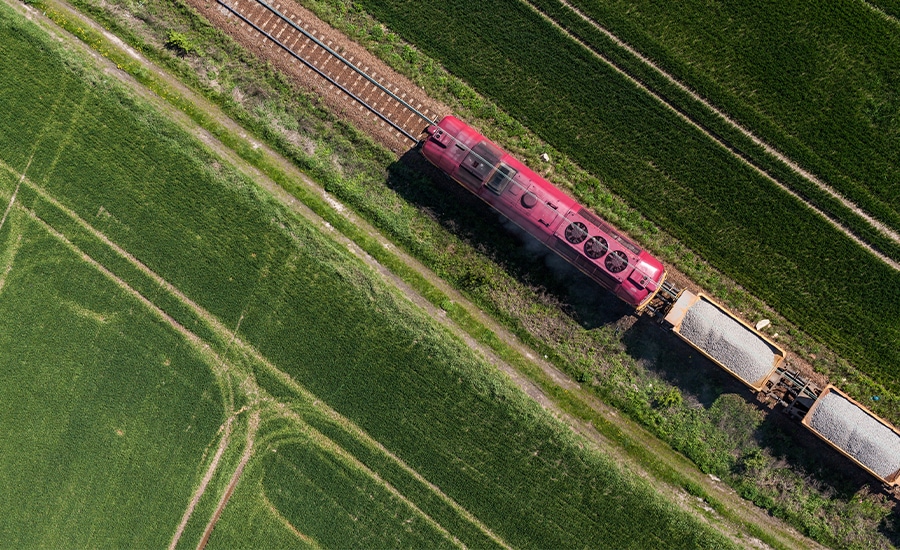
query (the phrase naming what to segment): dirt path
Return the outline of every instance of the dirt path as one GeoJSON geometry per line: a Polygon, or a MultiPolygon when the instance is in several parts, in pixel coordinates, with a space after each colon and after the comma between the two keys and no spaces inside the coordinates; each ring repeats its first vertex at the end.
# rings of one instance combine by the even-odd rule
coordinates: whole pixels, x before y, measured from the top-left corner
{"type": "MultiPolygon", "coordinates": [[[[513,379],[530,395],[539,397],[542,404],[564,420],[568,419],[573,428],[583,433],[633,471],[642,472],[641,468],[620,449],[603,440],[602,436],[582,421],[570,419],[534,384],[494,357],[493,353],[481,346],[398,277],[372,259],[351,240],[334,232],[326,222],[255,168],[250,166],[179,110],[138,83],[134,79],[57,27],[34,9],[16,2],[14,8],[41,22],[45,28],[75,49],[83,51],[95,59],[105,72],[123,81],[130,89],[199,137],[215,152],[228,160],[292,209],[326,232],[379,272],[392,284],[399,287],[411,301],[423,307],[445,326],[506,371],[515,374],[513,379]]],[[[718,498],[736,514],[766,528],[788,548],[819,547],[753,505],[743,500],[731,489],[709,479],[684,459],[636,424],[626,419],[579,388],[576,383],[547,363],[536,358],[536,354],[417,261],[396,248],[376,230],[344,207],[340,212],[401,259],[516,350],[530,358],[555,380],[578,393],[606,419],[658,454],[659,458],[718,498]]],[[[131,50],[128,55],[137,58],[147,70],[206,113],[211,119],[236,135],[246,136],[245,132],[215,106],[186,88],[181,82],[131,50]]],[[[68,242],[70,246],[85,260],[122,286],[191,341],[202,348],[203,342],[105,268],[68,242]]],[[[100,238],[138,264],[167,290],[180,298],[221,334],[231,334],[228,329],[169,284],[107,239],[105,235],[99,234],[100,238]]],[[[285,159],[264,145],[248,140],[288,175],[308,188],[330,199],[327,194],[285,159]]],[[[112,43],[117,41],[91,20],[59,0],[47,1],[66,15],[109,36],[112,43]]],[[[656,482],[657,489],[679,502],[683,494],[656,482]]],[[[384,450],[424,483],[428,482],[388,450],[384,450]]],[[[258,355],[266,365],[295,386],[295,382],[258,355]]],[[[64,236],[47,226],[50,231],[67,242],[64,236]]],[[[212,351],[206,348],[206,353],[221,361],[212,351]]],[[[696,513],[694,505],[681,504],[696,513]]],[[[245,346],[237,337],[236,345],[245,346]]],[[[370,439],[374,444],[383,449],[380,443],[370,439]]],[[[331,412],[346,421],[336,411],[331,412]]],[[[734,531],[744,531],[736,526],[734,531]]],[[[85,224],[92,232],[97,231],[85,224]]]]}
{"type": "MultiPolygon", "coordinates": [[[[523,4],[594,56],[605,63],[635,86],[654,98],[681,119],[701,132],[727,151],[736,159],[814,211],[842,233],[885,263],[900,272],[900,264],[878,251],[836,220],[776,179],[736,150],[682,112],[665,98],[656,93],[605,56],[592,48],[561,25],[535,7],[527,0],[522,0],[523,4]]],[[[561,0],[564,5],[630,53],[636,57],[712,111],[718,116],[797,173],[833,197],[862,218],[874,228],[895,242],[900,243],[900,235],[872,217],[811,174],[754,135],[654,64],[646,58],[566,2],[561,0]]]]}

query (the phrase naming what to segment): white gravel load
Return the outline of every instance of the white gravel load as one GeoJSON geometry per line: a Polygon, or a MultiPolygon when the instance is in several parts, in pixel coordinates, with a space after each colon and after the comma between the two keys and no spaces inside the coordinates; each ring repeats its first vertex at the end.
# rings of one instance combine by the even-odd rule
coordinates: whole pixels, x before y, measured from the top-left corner
{"type": "Polygon", "coordinates": [[[900,469],[900,436],[861,408],[834,391],[830,392],[820,399],[809,421],[810,427],[881,477],[885,479],[900,469]]]}
{"type": "Polygon", "coordinates": [[[682,336],[704,351],[748,384],[753,385],[772,370],[775,359],[775,351],[765,340],[709,302],[701,300],[687,310],[679,331],[682,336]]]}

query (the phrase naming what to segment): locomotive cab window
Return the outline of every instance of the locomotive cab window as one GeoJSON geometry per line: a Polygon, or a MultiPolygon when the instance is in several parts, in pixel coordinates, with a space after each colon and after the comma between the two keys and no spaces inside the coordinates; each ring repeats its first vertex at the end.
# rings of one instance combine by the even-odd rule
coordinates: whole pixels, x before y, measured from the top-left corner
{"type": "Polygon", "coordinates": [[[487,183],[487,187],[496,194],[501,194],[507,187],[512,178],[517,174],[517,171],[504,164],[501,163],[490,179],[487,183]]]}

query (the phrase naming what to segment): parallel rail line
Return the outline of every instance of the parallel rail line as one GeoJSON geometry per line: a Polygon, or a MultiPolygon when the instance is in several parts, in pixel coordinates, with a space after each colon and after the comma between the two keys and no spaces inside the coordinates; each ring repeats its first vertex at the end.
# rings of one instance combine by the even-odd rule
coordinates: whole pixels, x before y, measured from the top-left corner
{"type": "Polygon", "coordinates": [[[417,144],[426,127],[436,122],[428,116],[428,109],[421,111],[421,104],[414,106],[407,102],[397,87],[393,90],[378,81],[362,69],[333,49],[281,11],[279,3],[273,6],[262,0],[215,0],[222,8],[248,26],[330,84],[394,129],[400,135],[417,144]]]}

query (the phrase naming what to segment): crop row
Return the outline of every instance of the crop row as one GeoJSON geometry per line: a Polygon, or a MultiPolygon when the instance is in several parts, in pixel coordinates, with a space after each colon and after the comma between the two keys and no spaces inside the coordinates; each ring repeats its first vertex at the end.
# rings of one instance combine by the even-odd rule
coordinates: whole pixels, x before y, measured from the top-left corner
{"type": "MultiPolygon", "coordinates": [[[[623,472],[594,450],[578,447],[580,442],[463,345],[396,294],[340,247],[221,162],[184,131],[115,85],[69,59],[64,62],[48,38],[20,30],[30,24],[20,19],[4,19],[0,74],[8,75],[0,92],[6,108],[0,118],[0,160],[20,171],[27,165],[29,179],[230,326],[240,326],[241,338],[459,502],[504,538],[517,546],[608,545],[629,541],[636,547],[650,545],[717,546],[725,541],[653,492],[648,484],[623,472]]],[[[68,233],[64,212],[32,189],[25,204],[44,213],[68,233]]],[[[323,478],[318,485],[331,499],[341,500],[340,485],[323,478]]],[[[293,518],[304,501],[286,498],[276,501],[293,518]]],[[[282,464],[268,461],[275,479],[284,480],[282,464]]],[[[185,312],[173,309],[178,321],[185,312]]]]}
{"type": "MultiPolygon", "coordinates": [[[[712,6],[699,0],[663,5],[652,2],[602,2],[575,0],[570,3],[656,61],[668,71],[756,131],[758,135],[813,172],[872,215],[900,231],[900,149],[895,145],[900,137],[900,61],[900,26],[875,14],[861,2],[850,0],[821,3],[773,4],[765,0],[712,6]]],[[[547,0],[539,3],[561,7],[559,0],[547,0]]]]}
{"type": "MultiPolygon", "coordinates": [[[[492,0],[474,6],[465,2],[427,1],[399,4],[375,0],[362,2],[376,17],[438,59],[556,147],[572,157],[655,222],[779,310],[784,315],[882,380],[896,378],[900,353],[893,344],[900,336],[900,303],[894,299],[900,289],[900,275],[856,245],[815,214],[738,161],[712,141],[648,97],[522,4],[505,0],[492,0]]],[[[580,196],[590,196],[592,189],[575,189],[580,196]]]]}

